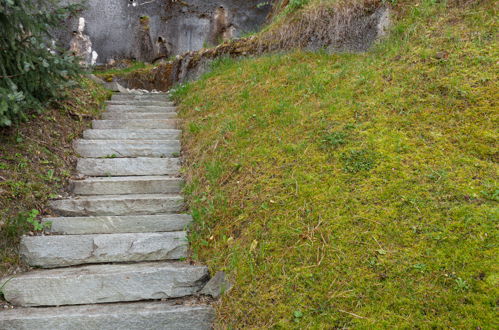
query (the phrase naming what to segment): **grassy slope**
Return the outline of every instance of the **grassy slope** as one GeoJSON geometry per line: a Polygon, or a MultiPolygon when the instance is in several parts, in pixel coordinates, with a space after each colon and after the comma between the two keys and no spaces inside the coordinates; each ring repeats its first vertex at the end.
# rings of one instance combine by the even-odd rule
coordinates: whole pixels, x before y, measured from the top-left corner
{"type": "Polygon", "coordinates": [[[48,109],[41,115],[34,115],[28,122],[22,123],[17,127],[0,130],[0,277],[5,274],[16,270],[21,264],[17,250],[17,244],[20,236],[27,231],[33,230],[33,226],[27,221],[32,210],[36,210],[42,214],[46,211],[46,203],[51,196],[60,194],[62,189],[74,170],[75,155],[71,147],[71,141],[79,136],[83,129],[87,128],[91,119],[98,116],[104,100],[109,97],[109,92],[89,80],[83,80],[81,88],[73,89],[67,92],[67,97],[48,109]]]}
{"type": "Polygon", "coordinates": [[[369,53],[334,55],[298,52],[237,61],[221,60],[213,72],[197,82],[177,90],[185,123],[185,149],[188,183],[187,189],[197,228],[191,235],[195,258],[207,263],[213,271],[225,269],[236,285],[218,306],[219,326],[239,328],[415,327],[492,328],[498,295],[497,230],[498,201],[496,132],[497,124],[497,28],[493,1],[482,1],[480,5],[448,8],[433,1],[420,1],[407,7],[395,25],[390,37],[369,53]]]}

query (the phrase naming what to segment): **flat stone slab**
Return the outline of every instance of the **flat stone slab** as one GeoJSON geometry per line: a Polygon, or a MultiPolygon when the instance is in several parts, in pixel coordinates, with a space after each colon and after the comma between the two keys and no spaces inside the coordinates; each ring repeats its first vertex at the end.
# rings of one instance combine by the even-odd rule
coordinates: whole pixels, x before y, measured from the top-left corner
{"type": "Polygon", "coordinates": [[[184,208],[184,200],[182,196],[178,195],[150,194],[144,194],[142,195],[116,195],[88,196],[57,200],[50,201],[50,206],[54,211],[63,216],[110,216],[133,215],[150,215],[182,212],[184,208]]]}
{"type": "Polygon", "coordinates": [[[114,330],[118,329],[137,330],[211,330],[215,317],[215,313],[212,307],[205,305],[175,305],[170,302],[140,302],[136,303],[86,305],[78,306],[68,306],[53,308],[19,308],[12,310],[8,310],[0,312],[0,329],[18,330],[25,329],[50,330],[73,330],[77,329],[94,330],[114,330]]]}
{"type": "Polygon", "coordinates": [[[139,176],[162,175],[178,175],[180,170],[180,158],[124,158],[106,159],[84,158],[82,159],[78,159],[77,168],[78,173],[89,176],[139,176]]]}
{"type": "Polygon", "coordinates": [[[119,93],[112,95],[111,100],[111,101],[122,100],[132,100],[151,101],[169,101],[169,98],[167,94],[132,94],[119,93]]]}
{"type": "Polygon", "coordinates": [[[92,125],[94,129],[175,129],[177,126],[177,119],[166,119],[162,120],[154,119],[143,119],[141,120],[93,120],[92,125]]]}
{"type": "Polygon", "coordinates": [[[181,231],[186,230],[192,222],[192,217],[187,214],[165,214],[161,215],[118,216],[76,217],[68,217],[46,218],[41,221],[44,223],[50,224],[48,232],[69,235],[92,234],[130,233],[140,233],[181,231]]]}
{"type": "Polygon", "coordinates": [[[21,241],[20,252],[23,258],[30,266],[46,268],[64,267],[77,265],[116,262],[135,262],[144,261],[177,260],[187,257],[188,247],[186,232],[171,232],[167,233],[132,233],[85,235],[61,235],[39,236],[24,236],[21,241]]]}
{"type": "Polygon", "coordinates": [[[174,112],[162,112],[164,113],[158,112],[134,112],[112,111],[108,111],[102,114],[102,119],[109,120],[124,120],[147,119],[173,119],[177,117],[177,114],[174,112]]]}
{"type": "Polygon", "coordinates": [[[110,195],[133,194],[163,194],[180,193],[184,182],[184,180],[180,178],[176,178],[160,176],[143,176],[139,177],[135,176],[133,177],[110,177],[88,178],[84,180],[75,180],[71,181],[72,192],[76,195],[110,195]]]}
{"type": "Polygon", "coordinates": [[[181,130],[169,129],[153,129],[155,130],[147,129],[124,130],[122,129],[91,129],[83,131],[83,138],[90,140],[176,140],[180,138],[181,134],[181,130]]]}
{"type": "Polygon", "coordinates": [[[110,105],[107,107],[107,111],[122,112],[135,112],[148,113],[152,112],[161,113],[175,113],[176,111],[176,107],[172,106],[153,106],[126,104],[128,105],[110,105]]]}
{"type": "Polygon", "coordinates": [[[107,141],[103,140],[77,140],[73,143],[73,147],[76,152],[83,157],[91,158],[106,157],[118,158],[131,157],[171,157],[176,154],[180,154],[180,142],[176,140],[111,140],[107,141]]]}
{"type": "Polygon", "coordinates": [[[166,101],[144,100],[128,100],[122,99],[124,100],[114,100],[106,101],[106,104],[111,105],[127,105],[148,106],[154,106],[169,107],[173,107],[175,106],[174,102],[166,101]]]}
{"type": "Polygon", "coordinates": [[[9,279],[4,279],[0,281],[5,299],[14,305],[27,307],[34,306],[48,306],[81,305],[88,304],[162,299],[183,297],[197,293],[209,278],[208,271],[205,266],[194,266],[176,262],[156,262],[151,263],[104,265],[92,265],[79,267],[32,271],[9,279]]]}

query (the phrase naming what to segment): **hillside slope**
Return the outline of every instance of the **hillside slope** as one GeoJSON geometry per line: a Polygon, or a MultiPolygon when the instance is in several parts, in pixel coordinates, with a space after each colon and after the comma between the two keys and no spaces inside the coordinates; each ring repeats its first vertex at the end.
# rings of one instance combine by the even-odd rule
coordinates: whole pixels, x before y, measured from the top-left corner
{"type": "Polygon", "coordinates": [[[110,92],[90,80],[82,79],[79,88],[75,86],[67,90],[41,113],[34,112],[28,115],[27,121],[12,127],[0,129],[0,277],[16,272],[25,268],[18,252],[20,236],[37,228],[37,216],[46,213],[48,200],[60,194],[73,173],[77,156],[71,148],[71,143],[90,124],[91,120],[98,117],[105,100],[110,97],[110,92]]]}
{"type": "Polygon", "coordinates": [[[497,227],[499,191],[497,177],[497,83],[498,43],[497,8],[493,1],[462,1],[446,2],[423,0],[411,2],[400,1],[391,36],[367,53],[334,55],[300,52],[241,60],[219,60],[212,73],[195,83],[179,87],[175,92],[185,120],[185,153],[188,183],[186,187],[196,224],[191,237],[195,258],[207,263],[213,271],[226,269],[235,285],[218,306],[219,326],[231,328],[395,328],[414,327],[493,328],[498,298],[497,227]]]}

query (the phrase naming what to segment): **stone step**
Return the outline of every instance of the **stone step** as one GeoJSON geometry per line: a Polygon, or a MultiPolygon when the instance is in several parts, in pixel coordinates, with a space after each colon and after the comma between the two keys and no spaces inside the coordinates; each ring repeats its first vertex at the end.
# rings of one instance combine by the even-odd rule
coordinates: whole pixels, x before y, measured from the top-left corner
{"type": "Polygon", "coordinates": [[[136,264],[95,265],[45,270],[36,270],[0,281],[5,300],[16,306],[51,306],[78,305],[117,302],[126,302],[184,297],[197,293],[206,282],[209,277],[207,268],[203,266],[194,266],[176,262],[151,262],[136,264]]]}
{"type": "Polygon", "coordinates": [[[147,119],[143,120],[135,120],[131,121],[127,120],[93,120],[92,125],[94,129],[175,129],[177,126],[177,121],[174,119],[166,119],[162,120],[154,119],[147,119]]]}
{"type": "Polygon", "coordinates": [[[91,129],[89,130],[85,130],[83,134],[83,138],[90,140],[176,140],[180,138],[181,134],[181,130],[167,129],[139,129],[133,130],[111,129],[98,130],[96,129],[91,129]]]}
{"type": "Polygon", "coordinates": [[[118,120],[151,119],[173,119],[177,117],[177,114],[174,112],[161,113],[155,112],[134,112],[112,111],[107,111],[102,115],[102,119],[109,120],[118,120]]]}
{"type": "Polygon", "coordinates": [[[61,216],[110,216],[133,215],[151,215],[183,212],[184,206],[184,200],[182,196],[178,195],[150,194],[144,194],[142,195],[111,195],[89,196],[50,201],[51,208],[61,216]]]}
{"type": "Polygon", "coordinates": [[[171,157],[180,152],[180,142],[176,140],[108,140],[76,140],[73,144],[73,148],[80,156],[88,158],[110,157],[113,158],[136,157],[171,157]]]}
{"type": "Polygon", "coordinates": [[[178,175],[180,170],[180,158],[124,158],[106,159],[84,158],[82,159],[78,159],[77,166],[78,173],[89,176],[140,176],[163,175],[178,175]]]}
{"type": "Polygon", "coordinates": [[[177,108],[172,106],[167,107],[163,106],[139,106],[131,104],[127,104],[129,105],[109,105],[106,110],[110,111],[119,112],[139,112],[148,113],[152,112],[161,113],[172,113],[176,112],[177,108]]]}
{"type": "Polygon", "coordinates": [[[168,95],[166,94],[132,94],[118,93],[113,95],[112,94],[111,101],[120,100],[132,100],[151,101],[170,101],[168,95]]]}
{"type": "Polygon", "coordinates": [[[2,311],[0,315],[0,329],[71,330],[77,329],[94,330],[113,330],[117,329],[138,330],[163,330],[167,329],[176,330],[211,330],[215,315],[213,308],[207,305],[179,305],[172,302],[149,302],[105,304],[74,306],[31,308],[20,308],[2,311]]]}
{"type": "Polygon", "coordinates": [[[186,230],[192,222],[192,217],[187,214],[165,214],[161,215],[123,216],[78,217],[69,217],[45,218],[41,221],[49,226],[48,232],[58,234],[70,235],[93,234],[130,233],[166,232],[179,231],[186,230]]]}
{"type": "Polygon", "coordinates": [[[176,178],[161,176],[145,176],[135,177],[108,177],[88,178],[84,180],[72,180],[71,183],[72,190],[75,195],[112,195],[135,194],[163,194],[180,193],[184,182],[182,178],[176,178]]]}
{"type": "Polygon", "coordinates": [[[166,101],[144,100],[126,100],[122,99],[124,100],[114,100],[106,101],[106,104],[111,105],[126,105],[147,106],[154,106],[169,107],[173,107],[175,106],[174,102],[166,101]]]}
{"type": "Polygon", "coordinates": [[[166,233],[130,233],[87,235],[61,235],[39,236],[22,236],[20,247],[20,253],[28,265],[35,267],[50,268],[89,264],[120,262],[156,261],[165,260],[177,260],[187,257],[188,247],[186,232],[170,232],[166,233]]]}

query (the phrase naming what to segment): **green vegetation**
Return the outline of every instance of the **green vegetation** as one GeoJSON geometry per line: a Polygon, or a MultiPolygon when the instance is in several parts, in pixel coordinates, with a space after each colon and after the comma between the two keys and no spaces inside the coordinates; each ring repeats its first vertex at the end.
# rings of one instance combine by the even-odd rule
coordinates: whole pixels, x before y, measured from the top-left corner
{"type": "Polygon", "coordinates": [[[51,38],[49,30],[59,25],[67,16],[75,13],[82,6],[76,5],[61,7],[58,0],[43,0],[39,1],[27,0],[0,0],[0,127],[11,126],[13,122],[26,119],[29,112],[35,110],[39,112],[43,111],[46,103],[58,96],[62,88],[77,84],[72,80],[79,74],[80,70],[75,58],[64,53],[60,55],[55,52],[62,51],[49,42],[51,38]]]}
{"type": "Polygon", "coordinates": [[[119,77],[125,77],[129,74],[140,72],[148,72],[156,66],[151,64],[147,64],[143,62],[129,62],[131,63],[121,62],[126,66],[122,68],[113,68],[109,69],[97,70],[93,73],[96,75],[107,81],[113,81],[114,77],[118,76],[119,77]]]}
{"type": "Polygon", "coordinates": [[[213,271],[227,270],[236,287],[217,304],[219,328],[476,328],[495,329],[498,298],[497,229],[499,188],[497,178],[497,65],[498,61],[497,14],[495,1],[398,1],[396,21],[389,37],[366,54],[336,54],[296,52],[237,61],[226,59],[218,60],[213,71],[198,82],[175,89],[185,123],[184,131],[187,184],[186,188],[196,225],[190,237],[195,259],[208,264],[213,271]]]}
{"type": "Polygon", "coordinates": [[[70,89],[55,103],[43,111],[43,115],[31,115],[26,118],[26,122],[13,127],[0,130],[0,276],[15,270],[22,265],[17,252],[19,237],[26,232],[43,230],[44,226],[39,221],[39,215],[47,215],[46,205],[48,200],[58,196],[73,173],[76,157],[71,147],[72,140],[78,137],[83,129],[87,128],[91,119],[97,117],[101,109],[105,99],[109,98],[109,92],[89,80],[82,80],[79,88],[70,89]]]}

